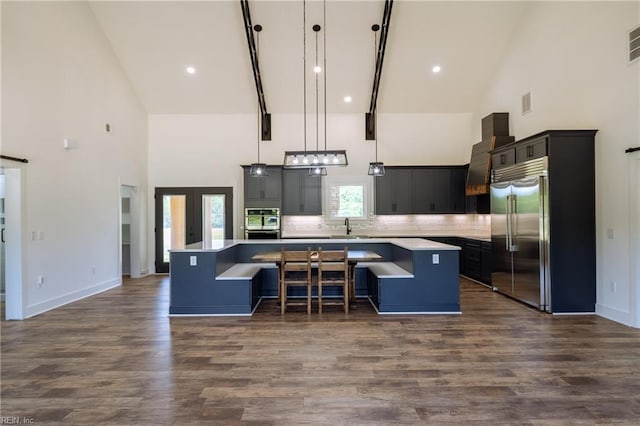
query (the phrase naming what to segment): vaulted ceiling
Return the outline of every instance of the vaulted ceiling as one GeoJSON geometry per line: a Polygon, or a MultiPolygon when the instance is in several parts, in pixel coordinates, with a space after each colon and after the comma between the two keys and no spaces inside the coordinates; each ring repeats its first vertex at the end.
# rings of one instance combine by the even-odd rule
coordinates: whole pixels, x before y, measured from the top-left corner
{"type": "MultiPolygon", "coordinates": [[[[90,2],[93,11],[131,83],[149,113],[158,114],[231,113],[255,113],[257,108],[256,93],[239,0],[231,1],[157,1],[90,2]],[[191,76],[184,70],[192,65],[197,72],[191,76]]],[[[473,111],[491,80],[527,7],[527,2],[441,1],[407,1],[394,1],[377,109],[383,113],[453,113],[473,111]],[[431,70],[437,63],[443,70],[435,75],[431,70]]],[[[307,1],[307,109],[315,109],[315,78],[312,70],[316,49],[312,25],[319,24],[326,28],[327,52],[327,109],[329,113],[362,113],[369,109],[374,68],[374,36],[370,26],[381,23],[384,7],[384,0],[372,1],[326,1],[326,25],[322,21],[323,1],[307,1]],[[350,104],[342,100],[347,95],[354,99],[350,104]]],[[[249,1],[253,24],[260,24],[264,28],[259,37],[259,61],[268,111],[272,113],[301,113],[303,109],[303,17],[301,1],[260,1],[249,1]]],[[[322,76],[319,83],[320,103],[323,98],[322,76]]],[[[322,62],[322,36],[320,31],[319,58],[322,62]]]]}

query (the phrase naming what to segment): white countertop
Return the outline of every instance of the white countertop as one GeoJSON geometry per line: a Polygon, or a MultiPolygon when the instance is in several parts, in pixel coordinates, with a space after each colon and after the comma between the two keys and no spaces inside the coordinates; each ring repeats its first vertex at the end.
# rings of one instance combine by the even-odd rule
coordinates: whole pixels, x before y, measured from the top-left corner
{"type": "Polygon", "coordinates": [[[187,245],[185,249],[170,250],[176,252],[208,251],[217,252],[239,244],[280,245],[284,243],[305,244],[312,244],[316,245],[321,244],[362,244],[391,243],[398,247],[410,250],[460,250],[460,247],[437,242],[420,238],[367,238],[357,239],[351,238],[345,239],[333,238],[329,239],[325,238],[320,239],[314,238],[305,239],[300,238],[296,239],[260,240],[227,240],[216,242],[213,246],[207,247],[203,247],[203,243],[199,242],[187,245]]]}

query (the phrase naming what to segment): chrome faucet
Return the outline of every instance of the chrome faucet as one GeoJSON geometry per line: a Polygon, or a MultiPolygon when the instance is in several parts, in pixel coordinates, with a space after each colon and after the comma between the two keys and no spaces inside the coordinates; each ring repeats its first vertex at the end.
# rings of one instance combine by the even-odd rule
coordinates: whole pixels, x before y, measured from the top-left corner
{"type": "Polygon", "coordinates": [[[345,220],[344,224],[346,225],[346,234],[349,235],[351,233],[352,229],[350,226],[349,219],[350,218],[346,217],[345,220]]]}

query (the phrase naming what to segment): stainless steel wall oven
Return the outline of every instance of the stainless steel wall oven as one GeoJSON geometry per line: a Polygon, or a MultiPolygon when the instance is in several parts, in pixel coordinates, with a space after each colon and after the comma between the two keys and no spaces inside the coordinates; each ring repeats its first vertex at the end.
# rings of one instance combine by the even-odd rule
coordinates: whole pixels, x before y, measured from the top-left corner
{"type": "Polygon", "coordinates": [[[245,211],[245,239],[280,239],[280,208],[247,208],[245,211]]]}

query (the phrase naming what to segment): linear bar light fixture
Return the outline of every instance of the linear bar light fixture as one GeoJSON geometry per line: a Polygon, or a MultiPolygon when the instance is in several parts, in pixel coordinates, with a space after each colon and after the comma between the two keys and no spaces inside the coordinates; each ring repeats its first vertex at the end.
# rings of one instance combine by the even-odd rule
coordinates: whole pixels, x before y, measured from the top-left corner
{"type": "MultiPolygon", "coordinates": [[[[285,168],[308,168],[310,175],[323,176],[327,174],[326,167],[337,166],[347,166],[348,162],[346,150],[327,150],[327,131],[326,82],[326,0],[323,0],[323,23],[325,27],[325,31],[323,34],[323,66],[321,70],[324,74],[323,77],[324,85],[324,150],[308,151],[306,141],[306,46],[306,2],[303,0],[303,42],[304,46],[303,63],[303,72],[304,123],[304,151],[285,151],[283,166],[285,168]]],[[[317,55],[317,33],[320,29],[320,25],[314,25],[313,29],[316,33],[316,57],[317,55]]],[[[318,112],[317,101],[317,83],[316,86],[316,117],[318,112]]],[[[314,65],[314,69],[318,68],[317,57],[314,65]]],[[[317,82],[317,71],[316,74],[316,84],[317,82]]],[[[317,129],[317,119],[316,121],[316,131],[317,129]]]]}

